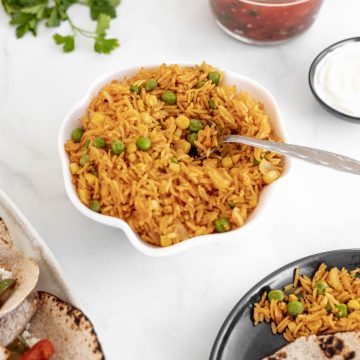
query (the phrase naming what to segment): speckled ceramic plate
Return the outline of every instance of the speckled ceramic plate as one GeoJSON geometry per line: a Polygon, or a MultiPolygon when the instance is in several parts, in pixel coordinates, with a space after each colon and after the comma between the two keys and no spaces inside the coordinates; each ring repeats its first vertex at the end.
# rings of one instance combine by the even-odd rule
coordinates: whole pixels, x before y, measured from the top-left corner
{"type": "Polygon", "coordinates": [[[36,290],[42,290],[53,294],[65,301],[69,302],[74,305],[78,306],[70,290],[67,285],[63,274],[56,260],[45,243],[29,222],[7,195],[0,189],[0,215],[7,227],[15,247],[24,255],[31,258],[38,263],[40,270],[40,275],[36,290]]]}
{"type": "Polygon", "coordinates": [[[280,289],[293,281],[294,268],[300,267],[301,273],[311,276],[322,262],[326,263],[330,267],[344,267],[351,270],[360,266],[360,249],[348,249],[346,250],[338,250],[312,255],[293,262],[277,270],[262,280],[246,293],[236,305],[226,319],[219,332],[215,342],[210,356],[210,360],[259,360],[273,353],[286,344],[286,342],[281,335],[273,335],[270,328],[269,324],[263,323],[254,327],[252,321],[252,307],[255,302],[259,301],[263,291],[276,288],[280,289]]]}

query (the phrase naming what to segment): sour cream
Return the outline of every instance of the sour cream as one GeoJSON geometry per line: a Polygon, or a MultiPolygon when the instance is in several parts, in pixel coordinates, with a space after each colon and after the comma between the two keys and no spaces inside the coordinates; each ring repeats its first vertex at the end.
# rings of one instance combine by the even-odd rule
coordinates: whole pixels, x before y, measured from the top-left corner
{"type": "Polygon", "coordinates": [[[314,79],[314,88],[320,98],[329,106],[347,115],[355,117],[360,117],[360,41],[346,43],[330,52],[317,64],[314,79]]]}

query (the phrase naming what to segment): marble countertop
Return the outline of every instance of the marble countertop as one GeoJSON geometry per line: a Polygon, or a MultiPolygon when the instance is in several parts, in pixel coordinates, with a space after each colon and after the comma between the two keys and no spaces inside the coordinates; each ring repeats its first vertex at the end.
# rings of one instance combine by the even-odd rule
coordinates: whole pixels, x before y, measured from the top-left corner
{"type": "Polygon", "coordinates": [[[360,194],[359,177],[295,161],[286,185],[276,193],[271,207],[256,229],[241,236],[231,236],[226,241],[193,249],[175,256],[160,258],[147,257],[134,250],[121,231],[92,222],[80,214],[70,203],[65,193],[56,142],[59,126],[66,112],[83,94],[95,78],[110,69],[134,64],[188,61],[198,63],[204,60],[213,65],[234,71],[257,80],[270,90],[279,103],[290,140],[294,143],[317,147],[360,158],[360,125],[343,121],[324,111],[312,96],[307,83],[307,73],[312,60],[323,48],[336,41],[359,34],[360,2],[356,0],[338,1],[326,0],[316,23],[306,34],[290,42],[277,47],[255,47],[242,44],[229,37],[218,28],[210,12],[207,0],[124,0],[118,11],[118,20],[113,23],[111,34],[121,39],[122,47],[110,56],[96,55],[85,42],[75,53],[64,55],[52,43],[50,29],[41,29],[39,36],[17,40],[5,14],[0,10],[0,186],[13,199],[43,237],[61,264],[72,288],[86,312],[95,324],[108,359],[159,360],[207,359],[216,335],[225,317],[241,296],[253,285],[270,272],[295,259],[318,252],[341,248],[360,247],[360,194]]]}

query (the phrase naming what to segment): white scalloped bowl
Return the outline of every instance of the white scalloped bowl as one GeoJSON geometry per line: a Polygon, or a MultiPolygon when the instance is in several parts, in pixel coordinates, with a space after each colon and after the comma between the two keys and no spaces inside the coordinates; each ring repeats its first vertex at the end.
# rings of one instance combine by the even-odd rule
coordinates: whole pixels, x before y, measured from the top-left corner
{"type": "MultiPolygon", "coordinates": [[[[174,254],[199,245],[213,243],[217,241],[224,241],[235,236],[240,236],[245,231],[249,230],[260,221],[271,203],[271,199],[276,189],[282,185],[290,168],[290,159],[286,158],[284,171],[281,177],[275,182],[262,190],[257,208],[253,212],[247,220],[244,226],[225,233],[217,234],[211,234],[194,237],[168,247],[160,247],[154,246],[142,240],[131,228],[126,222],[118,218],[100,214],[92,211],[81,202],[78,197],[74,186],[72,183],[72,177],[69,168],[69,160],[64,148],[64,144],[70,137],[73,129],[80,126],[80,119],[85,113],[91,99],[95,97],[103,86],[114,79],[121,79],[125,76],[129,77],[136,73],[141,67],[148,68],[152,68],[158,66],[158,64],[149,64],[151,65],[134,66],[122,69],[116,69],[105,74],[96,79],[85,95],[69,112],[66,116],[61,126],[58,138],[58,148],[60,155],[66,191],[72,204],[85,216],[97,222],[123,230],[127,236],[132,245],[141,252],[150,256],[164,256],[174,254]]],[[[264,104],[266,112],[270,115],[272,125],[277,135],[285,141],[288,140],[284,131],[279,108],[275,100],[268,90],[255,81],[248,78],[226,70],[222,70],[224,73],[224,83],[231,85],[236,85],[238,90],[243,90],[249,93],[256,99],[264,104]]],[[[182,66],[192,66],[195,64],[183,63],[177,63],[182,66]]]]}

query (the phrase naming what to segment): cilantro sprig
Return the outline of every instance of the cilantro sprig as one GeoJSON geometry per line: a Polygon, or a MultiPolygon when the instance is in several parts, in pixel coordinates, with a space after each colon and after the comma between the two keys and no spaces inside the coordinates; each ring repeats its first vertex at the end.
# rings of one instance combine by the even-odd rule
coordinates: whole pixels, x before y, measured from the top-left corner
{"type": "Polygon", "coordinates": [[[63,35],[56,33],[53,35],[53,39],[56,44],[62,47],[63,52],[68,53],[75,49],[75,40],[78,35],[83,36],[92,40],[94,45],[94,49],[97,53],[108,54],[120,46],[118,39],[107,37],[107,31],[110,27],[111,19],[116,18],[116,7],[120,4],[120,0],[1,0],[6,13],[11,17],[10,24],[16,27],[16,37],[21,38],[28,33],[32,33],[33,37],[37,35],[38,25],[43,22],[46,27],[53,28],[58,27],[63,22],[67,22],[70,26],[71,30],[71,34],[63,35]],[[96,27],[94,31],[90,31],[77,26],[69,15],[68,10],[74,4],[80,4],[88,7],[90,11],[90,16],[92,20],[96,21],[96,27]]]}

